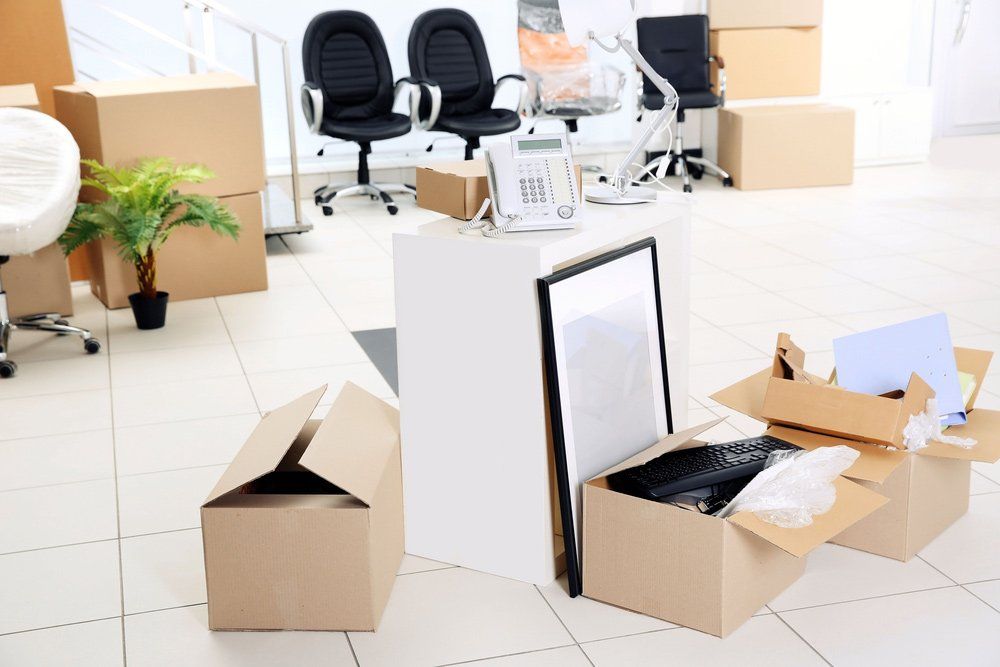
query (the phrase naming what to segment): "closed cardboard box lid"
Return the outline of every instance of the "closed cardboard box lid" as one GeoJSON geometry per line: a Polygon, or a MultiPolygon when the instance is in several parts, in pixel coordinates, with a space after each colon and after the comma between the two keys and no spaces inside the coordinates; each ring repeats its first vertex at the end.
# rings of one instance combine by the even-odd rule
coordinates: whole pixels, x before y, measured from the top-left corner
{"type": "Polygon", "coordinates": [[[709,22],[712,29],[737,29],[779,27],[807,27],[818,26],[822,23],[823,5],[822,0],[709,0],[708,5],[709,22]]]}
{"type": "Polygon", "coordinates": [[[23,84],[0,86],[0,107],[16,107],[34,109],[39,109],[39,101],[34,84],[23,84]]]}
{"type": "Polygon", "coordinates": [[[58,89],[87,94],[96,98],[102,98],[214,89],[225,88],[256,88],[255,84],[234,74],[226,73],[201,73],[193,74],[125,80],[78,82],[69,86],[59,86],[58,89]]]}

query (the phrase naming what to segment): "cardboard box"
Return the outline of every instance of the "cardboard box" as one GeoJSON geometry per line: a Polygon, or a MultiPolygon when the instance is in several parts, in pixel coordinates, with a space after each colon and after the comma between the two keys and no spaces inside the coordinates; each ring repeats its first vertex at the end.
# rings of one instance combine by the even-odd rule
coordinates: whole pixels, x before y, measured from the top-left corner
{"type": "Polygon", "coordinates": [[[0,107],[14,107],[25,108],[35,110],[40,110],[39,102],[34,84],[20,84],[18,85],[10,85],[0,86],[0,107]]]}
{"type": "Polygon", "coordinates": [[[709,26],[714,30],[783,27],[814,27],[822,24],[823,0],[709,0],[708,5],[709,26]]]}
{"type": "Polygon", "coordinates": [[[8,262],[0,267],[0,278],[7,296],[9,315],[14,318],[43,313],[57,313],[65,317],[73,315],[73,302],[67,261],[58,244],[54,243],[30,255],[12,256],[8,262]]]}
{"type": "MultiPolygon", "coordinates": [[[[710,30],[710,53],[724,59],[727,83],[726,100],[816,95],[820,93],[821,28],[771,28],[740,30],[710,30]]],[[[718,68],[712,66],[712,84],[718,89],[718,68]]]]}
{"type": "Polygon", "coordinates": [[[718,115],[718,158],[720,166],[733,177],[735,187],[744,190],[842,185],[853,183],[854,169],[854,112],[851,108],[828,105],[784,105],[720,109],[718,115]]]}
{"type": "MultiPolygon", "coordinates": [[[[230,208],[242,225],[238,240],[218,235],[206,228],[179,227],[158,252],[157,275],[159,289],[170,293],[170,301],[177,301],[263,290],[268,287],[261,195],[254,193],[221,198],[220,202],[230,208]]],[[[91,292],[109,308],[128,307],[128,295],[138,291],[135,267],[120,260],[114,241],[103,239],[87,247],[91,269],[91,292]]]]}
{"type": "MultiPolygon", "coordinates": [[[[889,498],[887,505],[834,538],[831,542],[904,561],[908,560],[968,510],[970,461],[995,462],[1000,459],[1000,411],[975,408],[978,388],[970,400],[967,425],[949,428],[946,434],[977,439],[978,444],[970,450],[935,442],[915,452],[875,445],[855,438],[841,438],[814,432],[818,429],[807,423],[792,427],[772,426],[767,431],[782,439],[796,438],[795,443],[805,448],[842,444],[856,449],[861,455],[843,475],[889,498]]],[[[712,395],[717,402],[761,421],[768,422],[763,412],[775,370],[772,366],[712,395]]],[[[979,378],[986,377],[992,352],[955,347],[958,368],[979,378]]],[[[842,422],[832,430],[853,431],[851,410],[878,412],[884,406],[872,403],[867,405],[843,405],[842,422]]],[[[820,411],[825,412],[824,402],[835,393],[852,394],[846,390],[827,387],[826,393],[812,397],[820,411]]],[[[871,415],[859,415],[859,422],[867,421],[871,415]]],[[[830,431],[829,422],[821,430],[830,431]]]]}
{"type": "Polygon", "coordinates": [[[705,445],[694,437],[722,420],[717,420],[671,436],[584,484],[583,551],[583,593],[588,597],[719,636],[727,636],[803,574],[806,554],[885,504],[886,498],[842,477],[836,480],[837,500],[830,512],[814,517],[812,525],[795,529],[778,528],[745,511],[723,519],[612,491],[606,479],[611,473],[642,463],[673,449],[705,445]]]}
{"type": "MultiPolygon", "coordinates": [[[[416,172],[416,202],[419,207],[439,212],[463,220],[469,220],[473,218],[485,199],[490,197],[486,174],[486,167],[484,158],[466,161],[449,162],[417,167],[416,172]]],[[[582,188],[582,170],[580,165],[575,165],[578,188],[582,188]]],[[[492,206],[487,211],[487,215],[492,215],[492,206]]]]}
{"type": "Polygon", "coordinates": [[[375,630],[388,600],[403,554],[403,518],[398,411],[354,385],[347,382],[323,421],[309,420],[326,389],[325,385],[266,415],[233,460],[201,508],[210,629],[217,630],[375,630]]]}
{"type": "MultiPolygon", "coordinates": [[[[55,92],[56,115],[77,140],[83,158],[94,159],[106,165],[126,166],[148,157],[169,157],[180,163],[202,163],[215,172],[216,177],[202,184],[183,186],[182,191],[221,197],[263,191],[265,180],[261,111],[257,86],[235,75],[224,73],[201,74],[117,81],[88,82],[56,87],[55,92]]],[[[86,187],[81,190],[81,200],[95,201],[100,193],[86,187]]]]}
{"type": "Polygon", "coordinates": [[[54,116],[52,86],[71,83],[75,78],[61,0],[2,0],[0,5],[0,84],[34,84],[37,90],[42,111],[54,116]]]}

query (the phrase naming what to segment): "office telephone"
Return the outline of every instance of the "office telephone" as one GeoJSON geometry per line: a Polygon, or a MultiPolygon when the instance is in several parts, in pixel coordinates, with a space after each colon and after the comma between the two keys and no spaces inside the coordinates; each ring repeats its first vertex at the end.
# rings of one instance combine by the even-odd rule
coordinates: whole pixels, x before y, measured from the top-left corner
{"type": "Polygon", "coordinates": [[[508,232],[540,230],[568,229],[576,226],[581,214],[580,196],[568,140],[564,134],[511,135],[509,142],[500,142],[486,147],[487,180],[493,207],[492,224],[481,220],[489,202],[485,202],[475,218],[462,227],[461,231],[482,229],[484,235],[494,237],[508,232]]]}

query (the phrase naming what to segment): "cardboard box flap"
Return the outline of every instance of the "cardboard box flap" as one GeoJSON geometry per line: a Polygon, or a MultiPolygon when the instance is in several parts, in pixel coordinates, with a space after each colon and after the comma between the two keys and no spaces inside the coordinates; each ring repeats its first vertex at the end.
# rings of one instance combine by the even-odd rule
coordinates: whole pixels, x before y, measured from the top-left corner
{"type": "Polygon", "coordinates": [[[465,178],[486,177],[486,167],[484,159],[457,162],[450,162],[424,165],[420,165],[424,168],[441,173],[454,175],[465,178]]]}
{"type": "Polygon", "coordinates": [[[634,455],[628,459],[590,479],[597,479],[609,476],[614,473],[640,465],[670,451],[691,440],[701,433],[726,420],[722,417],[699,425],[678,433],[669,435],[650,447],[634,455]]]}
{"type": "Polygon", "coordinates": [[[772,368],[769,367],[713,394],[709,397],[724,406],[763,422],[767,421],[761,415],[763,407],[764,398],[769,380],[772,376],[772,368]]]}
{"type": "Polygon", "coordinates": [[[399,415],[396,409],[354,384],[347,382],[300,459],[299,464],[341,488],[369,506],[372,502],[390,456],[394,455],[399,441],[399,415]]]}
{"type": "Polygon", "coordinates": [[[766,430],[766,434],[790,442],[810,451],[819,447],[843,445],[859,451],[860,457],[841,475],[848,478],[883,483],[891,473],[906,461],[907,452],[803,430],[780,426],[774,426],[766,430]]]}
{"type": "Polygon", "coordinates": [[[249,482],[275,470],[290,447],[312,414],[327,389],[324,385],[265,415],[224,473],[205,501],[205,505],[249,482]]]}
{"type": "Polygon", "coordinates": [[[82,91],[94,97],[114,97],[126,95],[141,95],[155,93],[173,92],[219,88],[248,87],[255,84],[234,74],[219,72],[206,73],[124,80],[76,82],[73,87],[76,91],[82,91]]]}
{"type": "Polygon", "coordinates": [[[800,557],[804,556],[818,546],[826,542],[873,512],[886,503],[889,499],[840,476],[835,482],[837,497],[835,504],[827,513],[813,517],[813,524],[800,528],[782,528],[763,521],[750,512],[740,512],[728,518],[727,520],[755,534],[790,554],[800,557]]]}
{"type": "Polygon", "coordinates": [[[938,442],[930,442],[927,447],[917,451],[917,455],[991,463],[1000,461],[1000,411],[984,409],[978,409],[968,413],[968,422],[964,425],[950,427],[944,431],[945,435],[976,439],[978,444],[969,449],[938,442]]]}
{"type": "Polygon", "coordinates": [[[992,351],[955,347],[954,352],[958,370],[973,375],[976,382],[974,390],[966,406],[966,410],[972,410],[984,380],[988,372],[989,366],[993,355],[992,351]]]}

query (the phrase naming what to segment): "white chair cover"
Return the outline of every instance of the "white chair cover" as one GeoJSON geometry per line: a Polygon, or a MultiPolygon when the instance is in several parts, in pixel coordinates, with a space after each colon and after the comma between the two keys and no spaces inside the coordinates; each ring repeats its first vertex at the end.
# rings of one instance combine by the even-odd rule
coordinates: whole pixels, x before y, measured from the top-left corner
{"type": "Polygon", "coordinates": [[[0,108],[0,255],[20,255],[32,253],[54,242],[64,231],[73,215],[80,187],[80,151],[72,135],[61,123],[44,113],[20,108],[0,108]]]}

